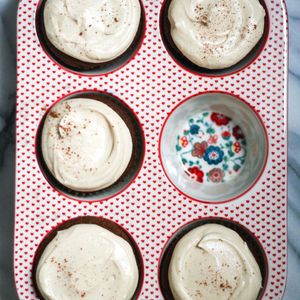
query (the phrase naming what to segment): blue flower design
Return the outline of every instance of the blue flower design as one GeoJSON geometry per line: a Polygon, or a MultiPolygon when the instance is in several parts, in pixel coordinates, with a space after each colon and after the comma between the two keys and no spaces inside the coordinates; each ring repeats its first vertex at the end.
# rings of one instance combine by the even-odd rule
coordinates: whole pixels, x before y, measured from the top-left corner
{"type": "Polygon", "coordinates": [[[216,165],[222,162],[223,161],[224,153],[219,147],[213,146],[209,146],[206,150],[203,157],[206,162],[210,165],[216,165]]]}
{"type": "Polygon", "coordinates": [[[197,125],[194,124],[190,126],[190,133],[193,135],[198,134],[200,129],[201,128],[197,125]]]}

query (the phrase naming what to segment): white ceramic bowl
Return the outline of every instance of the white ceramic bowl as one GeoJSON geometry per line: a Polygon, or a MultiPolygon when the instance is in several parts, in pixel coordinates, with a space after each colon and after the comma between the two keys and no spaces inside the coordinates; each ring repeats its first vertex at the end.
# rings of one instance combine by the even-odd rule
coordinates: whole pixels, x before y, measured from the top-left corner
{"type": "Polygon", "coordinates": [[[247,191],[256,181],[262,173],[267,157],[267,150],[268,146],[266,132],[264,127],[257,113],[248,105],[243,101],[236,97],[225,93],[212,92],[194,96],[183,102],[172,112],[166,121],[161,135],[160,146],[160,154],[163,167],[168,178],[174,184],[176,188],[189,197],[198,200],[206,202],[221,202],[234,199],[247,191]],[[202,184],[191,178],[186,172],[176,152],[176,142],[179,129],[184,127],[188,119],[205,111],[211,111],[223,114],[233,120],[235,124],[239,125],[243,132],[247,143],[245,147],[247,153],[243,168],[239,174],[231,180],[219,183],[207,182],[202,184]]]}

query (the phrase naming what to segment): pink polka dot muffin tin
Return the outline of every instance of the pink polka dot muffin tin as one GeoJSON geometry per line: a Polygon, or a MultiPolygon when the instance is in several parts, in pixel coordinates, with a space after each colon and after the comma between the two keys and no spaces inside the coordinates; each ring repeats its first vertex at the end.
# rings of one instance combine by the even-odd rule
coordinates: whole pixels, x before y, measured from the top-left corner
{"type": "Polygon", "coordinates": [[[19,3],[17,39],[16,185],[14,262],[15,280],[20,300],[39,300],[32,278],[33,263],[38,249],[45,238],[58,226],[78,217],[93,217],[104,218],[121,226],[136,244],[140,252],[142,262],[141,283],[133,299],[171,299],[166,282],[166,264],[172,242],[190,227],[213,222],[225,225],[237,231],[246,241],[262,269],[263,283],[259,299],[282,299],[285,287],[287,266],[287,66],[288,52],[287,19],[285,3],[280,0],[265,0],[263,4],[267,13],[266,29],[258,48],[238,66],[219,72],[207,72],[188,65],[178,54],[172,52],[165,31],[165,10],[170,1],[143,0],[143,35],[139,44],[124,61],[104,70],[80,71],[65,67],[51,55],[39,37],[38,16],[41,0],[24,0],[19,3]],[[103,193],[78,193],[65,189],[51,178],[40,158],[40,130],[47,112],[59,101],[84,95],[108,95],[128,111],[138,136],[136,144],[138,159],[133,172],[114,188],[103,193]]]}

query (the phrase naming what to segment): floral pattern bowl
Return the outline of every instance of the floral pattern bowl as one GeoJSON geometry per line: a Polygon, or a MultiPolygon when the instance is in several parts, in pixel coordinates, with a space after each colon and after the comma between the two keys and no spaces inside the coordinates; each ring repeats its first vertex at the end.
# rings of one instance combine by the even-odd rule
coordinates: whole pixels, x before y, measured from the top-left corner
{"type": "Polygon", "coordinates": [[[268,143],[265,129],[257,113],[241,99],[229,94],[215,92],[197,95],[182,102],[170,115],[165,122],[160,141],[160,152],[161,162],[169,179],[181,192],[194,199],[206,202],[221,202],[233,199],[246,192],[260,176],[267,159],[268,143]]]}
{"type": "Polygon", "coordinates": [[[176,150],[185,172],[200,183],[218,183],[228,181],[239,175],[243,168],[246,158],[247,153],[246,148],[246,140],[242,129],[237,125],[228,117],[220,113],[205,111],[196,116],[189,118],[185,127],[182,132],[177,135],[176,150]]]}

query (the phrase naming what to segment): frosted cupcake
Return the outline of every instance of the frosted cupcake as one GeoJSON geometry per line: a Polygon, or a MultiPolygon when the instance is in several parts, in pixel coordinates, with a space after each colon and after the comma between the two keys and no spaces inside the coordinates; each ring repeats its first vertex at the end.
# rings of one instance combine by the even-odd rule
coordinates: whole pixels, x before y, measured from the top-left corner
{"type": "Polygon", "coordinates": [[[168,37],[171,41],[176,52],[177,51],[189,61],[197,66],[205,69],[218,70],[228,68],[235,65],[245,58],[255,47],[259,42],[264,34],[265,26],[265,10],[258,0],[220,0],[222,1],[210,0],[205,1],[199,0],[195,1],[187,0],[170,0],[167,15],[169,26],[168,37]]]}
{"type": "Polygon", "coordinates": [[[209,300],[225,299],[240,300],[256,300],[262,287],[262,277],[260,269],[256,260],[248,247],[246,242],[234,231],[222,225],[212,223],[197,227],[187,233],[179,240],[174,249],[169,266],[168,275],[169,283],[173,296],[175,300],[194,300],[198,299],[209,300]]]}
{"type": "Polygon", "coordinates": [[[107,0],[103,1],[95,0],[87,0],[89,1],[77,0],[72,1],[64,0],[45,0],[42,5],[41,9],[40,24],[42,31],[42,37],[49,49],[54,55],[56,59],[66,65],[79,70],[86,70],[98,67],[104,67],[108,64],[113,65],[119,60],[127,60],[130,55],[135,51],[140,41],[143,30],[143,13],[139,0],[107,0]]]}
{"type": "Polygon", "coordinates": [[[87,98],[75,98],[61,101],[50,110],[45,119],[43,126],[41,140],[41,145],[42,155],[48,169],[59,183],[68,188],[74,191],[85,192],[92,192],[102,190],[112,185],[120,179],[129,165],[133,151],[133,139],[130,131],[122,117],[111,107],[100,101],[87,98]]]}
{"type": "Polygon", "coordinates": [[[141,284],[140,276],[141,268],[141,258],[136,246],[122,228],[116,224],[108,220],[99,219],[95,217],[85,217],[71,220],[61,225],[47,236],[43,241],[40,246],[35,257],[33,273],[34,279],[34,284],[40,298],[44,300],[78,299],[93,300],[97,299],[102,300],[110,299],[123,300],[128,300],[135,299],[141,284]]]}

